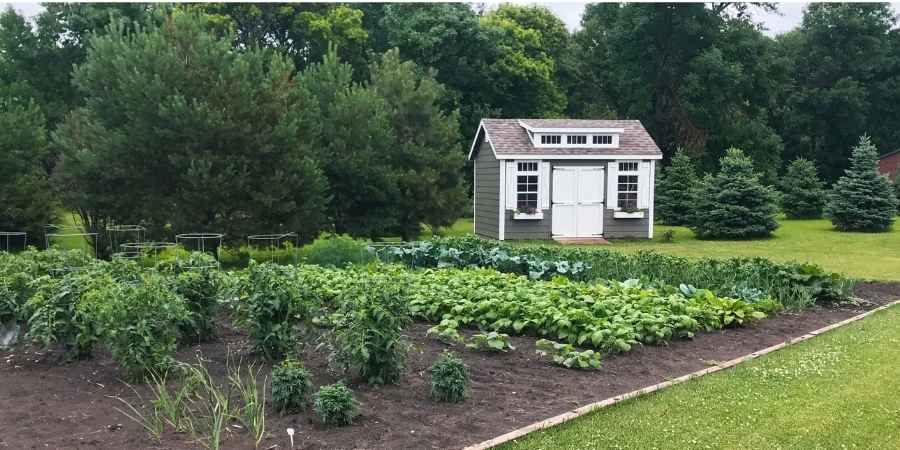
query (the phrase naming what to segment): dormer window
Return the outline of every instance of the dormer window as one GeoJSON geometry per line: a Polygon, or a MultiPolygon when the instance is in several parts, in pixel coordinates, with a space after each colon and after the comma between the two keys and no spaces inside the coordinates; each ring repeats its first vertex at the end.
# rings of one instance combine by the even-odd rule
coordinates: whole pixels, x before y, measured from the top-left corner
{"type": "Polygon", "coordinates": [[[613,135],[594,135],[592,141],[594,145],[612,145],[613,141],[613,135]]]}
{"type": "Polygon", "coordinates": [[[544,134],[546,135],[541,135],[541,144],[546,145],[557,145],[561,144],[561,135],[548,135],[544,134]]]}
{"type": "Polygon", "coordinates": [[[587,145],[587,135],[567,135],[567,145],[587,145]]]}

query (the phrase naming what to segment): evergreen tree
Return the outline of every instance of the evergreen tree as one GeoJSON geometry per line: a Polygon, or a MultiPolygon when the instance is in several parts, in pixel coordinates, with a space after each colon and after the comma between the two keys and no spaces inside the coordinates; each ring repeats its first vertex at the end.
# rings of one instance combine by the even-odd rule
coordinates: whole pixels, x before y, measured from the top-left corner
{"type": "Polygon", "coordinates": [[[817,170],[813,162],[803,158],[797,158],[789,164],[782,183],[782,209],[788,218],[795,219],[813,219],[820,218],[824,209],[826,196],[822,181],[818,177],[817,170]]]}
{"type": "Polygon", "coordinates": [[[726,238],[738,239],[768,236],[779,226],[775,219],[777,198],[776,192],[770,187],[762,184],[753,168],[753,161],[739,149],[729,148],[720,161],[720,171],[714,176],[708,174],[694,190],[694,212],[691,216],[690,227],[700,239],[726,238]]]}
{"type": "Polygon", "coordinates": [[[842,231],[886,231],[892,226],[897,207],[897,198],[888,178],[877,173],[877,150],[867,135],[860,137],[859,143],[853,150],[850,160],[850,167],[835,184],[830,195],[826,213],[836,228],[842,231]]]}
{"type": "Polygon", "coordinates": [[[900,215],[900,173],[894,175],[894,182],[895,194],[897,201],[897,214],[900,215]]]}
{"type": "Polygon", "coordinates": [[[120,21],[110,26],[105,35],[92,36],[86,62],[75,69],[73,79],[85,99],[84,106],[71,113],[53,135],[64,154],[57,174],[66,207],[78,211],[87,228],[99,232],[110,219],[123,223],[148,222],[159,230],[169,223],[178,232],[214,231],[226,233],[227,238],[240,239],[249,234],[294,231],[306,238],[315,237],[325,224],[326,184],[309,145],[319,123],[317,109],[309,93],[296,85],[292,62],[276,53],[252,48],[237,53],[231,46],[231,36],[215,37],[209,31],[208,17],[194,13],[174,12],[159,26],[129,32],[120,21]]]}
{"type": "Polygon", "coordinates": [[[25,103],[12,97],[0,97],[0,139],[0,209],[0,231],[27,231],[29,244],[39,244],[42,239],[43,225],[52,222],[54,214],[54,198],[47,174],[43,169],[42,164],[48,153],[44,117],[36,103],[32,101],[25,103]]]}
{"type": "Polygon", "coordinates": [[[695,206],[690,194],[698,179],[694,162],[684,149],[678,149],[668,166],[661,170],[655,193],[655,213],[664,225],[686,225],[689,221],[689,217],[695,206]]]}

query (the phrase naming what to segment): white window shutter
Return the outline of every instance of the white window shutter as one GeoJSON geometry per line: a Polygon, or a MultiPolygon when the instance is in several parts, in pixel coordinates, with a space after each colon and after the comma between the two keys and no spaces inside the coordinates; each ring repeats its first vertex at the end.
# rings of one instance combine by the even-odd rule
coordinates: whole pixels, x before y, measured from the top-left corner
{"type": "Polygon", "coordinates": [[[515,210],[517,206],[516,176],[516,163],[513,161],[506,161],[506,190],[505,197],[506,209],[511,210],[515,210]]]}
{"type": "Polygon", "coordinates": [[[649,208],[650,188],[650,167],[651,163],[648,161],[641,162],[639,167],[638,188],[638,209],[645,209],[649,208]]]}
{"type": "Polygon", "coordinates": [[[545,210],[550,208],[550,163],[546,161],[539,162],[539,201],[540,209],[545,210]]]}
{"type": "Polygon", "coordinates": [[[618,209],[617,181],[618,175],[618,162],[613,160],[608,162],[607,169],[607,202],[606,209],[618,209]]]}

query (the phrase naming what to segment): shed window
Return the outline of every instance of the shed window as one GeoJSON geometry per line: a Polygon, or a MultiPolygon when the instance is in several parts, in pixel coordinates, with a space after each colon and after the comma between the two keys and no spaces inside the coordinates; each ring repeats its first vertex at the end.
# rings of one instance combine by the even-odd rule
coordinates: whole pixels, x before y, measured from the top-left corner
{"type": "Polygon", "coordinates": [[[556,145],[561,144],[561,135],[541,135],[541,144],[554,145],[556,145]]]}
{"type": "Polygon", "coordinates": [[[517,162],[516,187],[517,210],[523,212],[529,213],[536,212],[538,207],[538,188],[539,190],[538,175],[538,162],[517,162]]]}
{"type": "Polygon", "coordinates": [[[618,185],[617,193],[618,207],[622,209],[629,210],[637,209],[638,203],[638,193],[639,179],[638,170],[639,162],[619,162],[617,183],[618,185]]]}
{"type": "Polygon", "coordinates": [[[612,135],[594,135],[592,140],[593,144],[598,145],[612,145],[613,141],[612,135]]]}
{"type": "Polygon", "coordinates": [[[587,145],[587,135],[567,135],[567,144],[572,145],[587,145]]]}

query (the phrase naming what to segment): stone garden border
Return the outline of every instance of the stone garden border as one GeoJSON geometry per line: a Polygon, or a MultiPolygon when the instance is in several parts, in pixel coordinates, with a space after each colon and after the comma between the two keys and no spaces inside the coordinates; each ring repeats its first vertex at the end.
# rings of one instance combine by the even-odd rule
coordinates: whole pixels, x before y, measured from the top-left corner
{"type": "Polygon", "coordinates": [[[723,370],[797,343],[807,340],[816,336],[860,320],[872,314],[900,304],[900,300],[896,300],[879,307],[844,320],[818,329],[803,335],[763,349],[683,376],[586,405],[565,413],[534,423],[480,443],[465,447],[464,450],[486,450],[522,437],[530,433],[564,423],[601,408],[607,407],[629,399],[673,386],[698,377],[723,370]]]}

